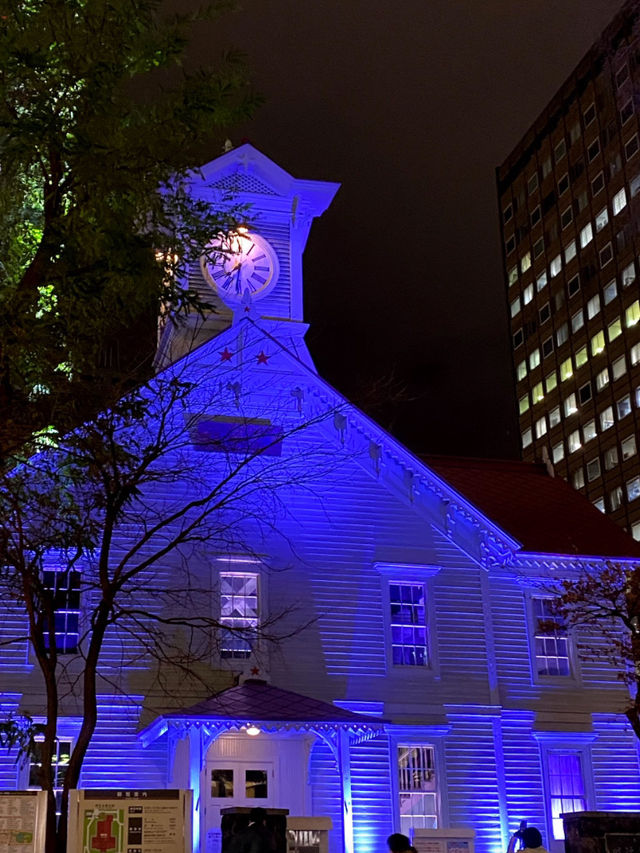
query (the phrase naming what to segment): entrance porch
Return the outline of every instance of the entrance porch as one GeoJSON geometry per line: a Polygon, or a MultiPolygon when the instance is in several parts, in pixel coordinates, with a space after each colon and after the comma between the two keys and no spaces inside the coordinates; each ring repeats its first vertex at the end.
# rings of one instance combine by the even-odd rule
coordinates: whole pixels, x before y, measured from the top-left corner
{"type": "Polygon", "coordinates": [[[330,704],[272,686],[261,680],[252,679],[188,708],[162,715],[140,733],[145,746],[166,734],[168,750],[168,786],[193,790],[193,853],[221,853],[220,813],[222,808],[261,806],[267,808],[288,809],[291,819],[322,817],[317,811],[316,781],[311,770],[314,749],[329,748],[341,803],[340,827],[333,828],[340,836],[334,845],[348,853],[353,853],[353,823],[350,756],[350,746],[375,737],[384,730],[383,721],[354,713],[330,704]]]}

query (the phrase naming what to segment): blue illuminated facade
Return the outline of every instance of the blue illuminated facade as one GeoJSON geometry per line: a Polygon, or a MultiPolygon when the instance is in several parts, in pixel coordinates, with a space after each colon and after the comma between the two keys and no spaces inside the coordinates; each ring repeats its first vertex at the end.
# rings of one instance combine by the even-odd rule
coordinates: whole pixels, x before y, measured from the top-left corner
{"type": "MultiPolygon", "coordinates": [[[[526,551],[512,535],[335,391],[317,373],[305,344],[302,308],[302,254],[312,220],[326,209],[338,187],[333,184],[296,180],[247,144],[209,164],[193,182],[193,193],[235,194],[252,206],[252,225],[277,255],[277,279],[263,285],[264,297],[227,299],[214,293],[197,266],[188,282],[217,302],[217,311],[204,318],[195,315],[166,328],[159,347],[158,370],[177,371],[194,386],[191,412],[203,411],[192,423],[192,460],[214,483],[229,460],[220,443],[268,449],[262,458],[282,472],[277,491],[238,516],[239,531],[229,547],[201,545],[198,551],[170,556],[158,572],[166,579],[179,561],[188,561],[211,591],[210,604],[226,627],[282,613],[276,631],[292,635],[273,646],[222,642],[205,680],[216,689],[186,692],[177,681],[170,698],[159,699],[143,658],[125,670],[129,695],[114,694],[104,678],[97,734],[83,772],[83,787],[188,787],[194,789],[194,849],[215,853],[220,809],[227,805],[262,805],[288,809],[293,817],[331,817],[330,853],[382,851],[387,834],[425,826],[474,828],[478,853],[500,853],[522,818],[539,827],[551,852],[562,848],[553,835],[555,808],[563,798],[587,809],[630,810],[640,809],[640,770],[636,740],[624,716],[625,690],[604,661],[579,661],[575,636],[537,637],[536,619],[545,579],[561,577],[608,558],[526,551]],[[274,710],[277,694],[265,704],[235,690],[246,678],[298,694],[280,720],[274,710]],[[332,705],[336,716],[304,704],[304,696],[332,705]],[[206,704],[219,691],[220,701],[206,704]]],[[[2,711],[38,711],[38,688],[25,645],[0,645],[2,711]]],[[[5,789],[25,786],[25,769],[5,755],[0,756],[0,782],[5,789]]],[[[80,713],[70,703],[59,736],[74,739],[80,713]]],[[[125,652],[115,643],[105,645],[104,669],[115,672],[125,652]]],[[[4,619],[3,638],[22,635],[19,613],[4,619]]],[[[167,499],[149,492],[146,501],[167,499]]]]}

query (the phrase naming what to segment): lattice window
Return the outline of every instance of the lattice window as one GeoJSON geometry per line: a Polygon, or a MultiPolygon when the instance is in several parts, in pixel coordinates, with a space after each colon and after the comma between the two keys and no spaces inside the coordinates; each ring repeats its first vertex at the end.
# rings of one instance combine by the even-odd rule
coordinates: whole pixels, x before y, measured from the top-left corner
{"type": "Polygon", "coordinates": [[[214,183],[212,188],[222,190],[230,193],[249,192],[258,194],[274,196],[278,194],[266,184],[254,176],[234,173],[214,183]]]}
{"type": "Polygon", "coordinates": [[[438,827],[438,808],[437,785],[434,750],[432,746],[422,745],[399,745],[397,754],[399,777],[399,805],[401,833],[408,835],[415,829],[423,828],[434,829],[438,827]]]}
{"type": "Polygon", "coordinates": [[[394,665],[428,666],[428,655],[426,611],[426,592],[424,583],[389,583],[390,599],[390,616],[392,661],[394,665]]]}
{"type": "Polygon", "coordinates": [[[587,805],[581,759],[580,753],[573,751],[549,751],[547,754],[550,803],[554,839],[564,839],[564,830],[561,814],[587,810],[587,805]]]}
{"type": "Polygon", "coordinates": [[[248,659],[252,654],[259,617],[258,575],[230,572],[221,572],[220,577],[220,622],[233,630],[223,632],[221,638],[221,657],[231,659],[248,659]]]}
{"type": "Polygon", "coordinates": [[[536,598],[532,599],[534,626],[535,660],[538,676],[567,676],[571,675],[569,652],[569,641],[566,628],[559,624],[557,616],[552,613],[549,599],[536,598]],[[555,629],[549,630],[543,623],[553,621],[556,625],[555,629]]]}
{"type": "MultiPolygon", "coordinates": [[[[45,588],[54,594],[54,628],[56,648],[59,654],[68,654],[77,652],[79,641],[80,600],[80,586],[81,576],[79,572],[73,570],[67,571],[56,571],[48,570],[43,572],[43,584],[45,588]]],[[[49,648],[49,635],[47,630],[44,635],[45,645],[49,648]]]]}

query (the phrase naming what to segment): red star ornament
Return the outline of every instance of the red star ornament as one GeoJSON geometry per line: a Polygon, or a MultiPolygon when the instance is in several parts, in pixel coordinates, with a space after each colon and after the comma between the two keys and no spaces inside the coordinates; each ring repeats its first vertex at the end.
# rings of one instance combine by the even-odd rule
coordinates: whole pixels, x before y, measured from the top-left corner
{"type": "Polygon", "coordinates": [[[251,675],[256,676],[260,674],[260,672],[259,668],[254,666],[254,667],[251,668],[251,675]]]}
{"type": "Polygon", "coordinates": [[[231,351],[230,352],[226,346],[225,348],[220,354],[221,358],[221,362],[230,361],[233,355],[231,351]]]}
{"type": "Polygon", "coordinates": [[[263,352],[265,351],[262,351],[258,354],[257,359],[257,363],[260,364],[267,364],[268,360],[270,356],[268,356],[263,352]]]}

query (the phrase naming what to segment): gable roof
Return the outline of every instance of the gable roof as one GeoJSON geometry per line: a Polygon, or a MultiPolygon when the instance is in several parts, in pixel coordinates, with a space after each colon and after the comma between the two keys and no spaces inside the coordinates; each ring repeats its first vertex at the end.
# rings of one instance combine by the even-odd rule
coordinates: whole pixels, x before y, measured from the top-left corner
{"type": "Polygon", "coordinates": [[[592,503],[559,477],[551,477],[544,465],[505,460],[490,460],[454,457],[422,456],[426,464],[481,511],[521,544],[523,550],[534,553],[610,557],[640,557],[640,544],[610,519],[594,507],[592,503]]]}
{"type": "Polygon", "coordinates": [[[197,194],[211,190],[221,194],[220,201],[228,199],[229,195],[246,197],[253,203],[258,203],[261,211],[278,210],[286,215],[295,224],[296,220],[319,216],[326,210],[339,188],[340,183],[295,178],[272,160],[249,143],[244,143],[202,166],[191,174],[191,191],[197,194]]]}
{"type": "Polygon", "coordinates": [[[247,370],[253,352],[263,347],[269,361],[269,370],[289,372],[293,369],[320,393],[345,409],[344,423],[351,422],[359,434],[369,442],[369,456],[381,452],[387,468],[394,468],[385,483],[415,508],[422,507],[428,520],[472,557],[488,565],[493,562],[501,566],[515,558],[541,555],[552,559],[565,558],[624,559],[632,561],[640,559],[640,544],[559,478],[549,477],[544,466],[505,460],[486,460],[458,457],[416,456],[366,414],[362,412],[301,360],[291,341],[283,342],[288,327],[302,325],[246,316],[217,336],[207,341],[183,357],[182,364],[199,364],[207,372],[223,358],[227,371],[247,370]],[[469,536],[469,523],[475,532],[469,536]],[[222,355],[234,355],[228,361],[222,355]],[[235,340],[243,342],[236,348],[235,340]]]}

